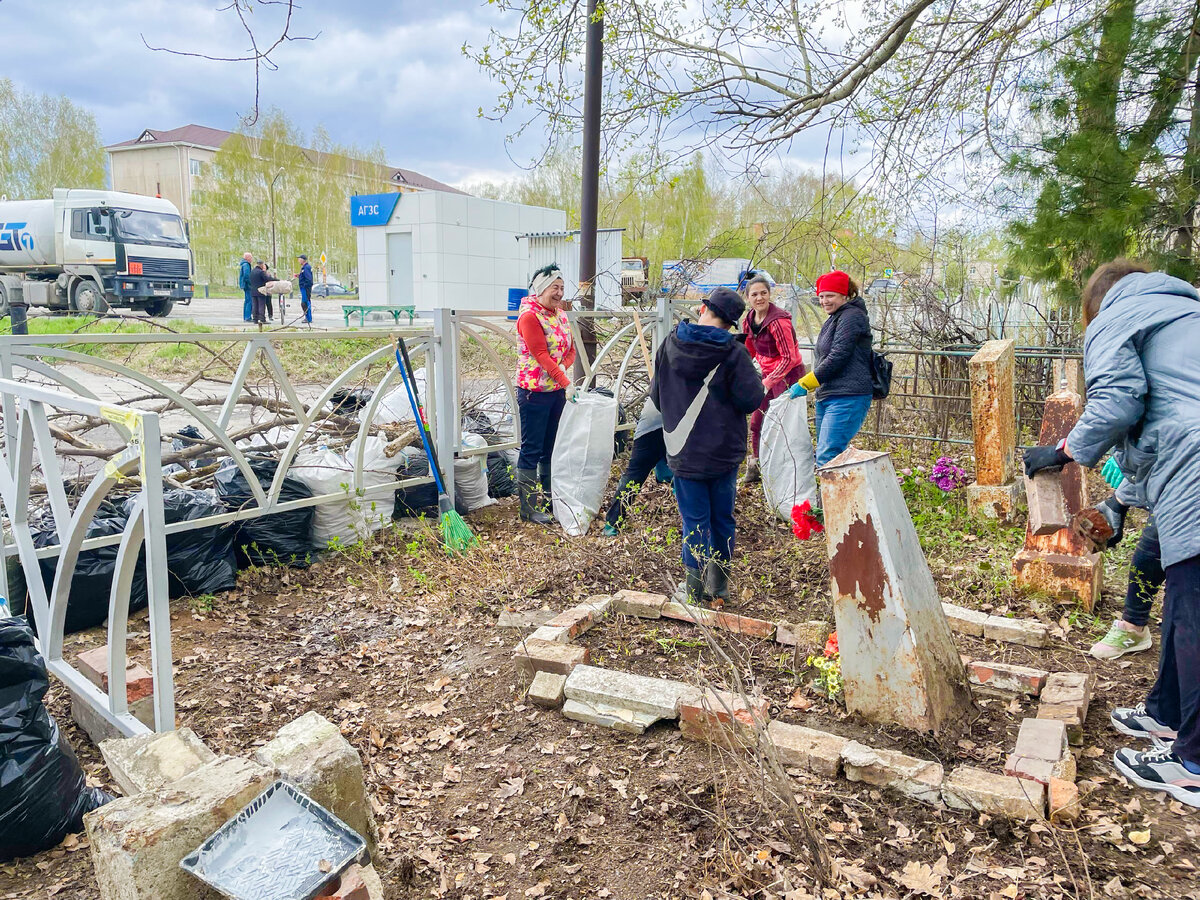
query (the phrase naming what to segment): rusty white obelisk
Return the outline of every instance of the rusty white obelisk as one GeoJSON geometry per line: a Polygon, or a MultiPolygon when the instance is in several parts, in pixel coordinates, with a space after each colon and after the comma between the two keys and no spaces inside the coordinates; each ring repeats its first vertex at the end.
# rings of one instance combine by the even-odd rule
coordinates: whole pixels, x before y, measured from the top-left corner
{"type": "Polygon", "coordinates": [[[944,732],[948,726],[961,725],[972,703],[964,666],[956,648],[937,590],[906,507],[889,454],[849,449],[819,470],[831,577],[831,586],[847,709],[873,722],[899,724],[919,731],[944,732]]]}
{"type": "Polygon", "coordinates": [[[1006,522],[1012,521],[1020,491],[1020,483],[1016,477],[1015,360],[1013,339],[986,341],[969,362],[976,477],[975,483],[967,486],[968,507],[974,512],[1006,522]]]}

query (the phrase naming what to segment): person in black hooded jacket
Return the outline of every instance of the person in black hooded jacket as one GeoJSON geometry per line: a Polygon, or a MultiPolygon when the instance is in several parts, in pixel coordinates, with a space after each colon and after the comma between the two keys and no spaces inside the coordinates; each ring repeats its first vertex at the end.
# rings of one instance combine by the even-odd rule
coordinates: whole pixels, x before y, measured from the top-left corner
{"type": "Polygon", "coordinates": [[[828,316],[819,333],[816,344],[817,361],[813,371],[804,376],[791,389],[792,396],[816,390],[815,424],[817,435],[815,462],[818,467],[826,464],[845,450],[858,432],[866,418],[872,398],[871,362],[872,340],[870,321],[865,303],[858,293],[858,287],[847,273],[836,270],[818,277],[816,286],[819,302],[828,316]]]}
{"type": "Polygon", "coordinates": [[[726,600],[734,539],[734,505],[738,469],[746,454],[748,415],[760,406],[765,396],[762,382],[743,344],[730,332],[746,310],[740,294],[728,288],[716,288],[700,308],[698,323],[683,322],[672,331],[657,353],[650,397],[663,416],[663,435],[683,523],[684,594],[688,602],[726,600]]]}

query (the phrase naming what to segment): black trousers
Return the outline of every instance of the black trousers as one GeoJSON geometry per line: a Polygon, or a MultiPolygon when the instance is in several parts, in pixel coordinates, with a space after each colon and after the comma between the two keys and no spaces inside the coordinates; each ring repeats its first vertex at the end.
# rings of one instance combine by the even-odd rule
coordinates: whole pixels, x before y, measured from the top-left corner
{"type": "Polygon", "coordinates": [[[545,391],[532,391],[518,387],[517,396],[521,427],[521,444],[517,468],[534,469],[542,462],[549,466],[560,420],[565,404],[565,390],[545,391]]]}
{"type": "Polygon", "coordinates": [[[609,508],[606,518],[607,523],[615,528],[620,528],[628,520],[630,503],[638,493],[645,480],[660,462],[666,459],[666,450],[662,429],[657,429],[634,439],[629,461],[616,489],[616,494],[609,508]]]}
{"type": "Polygon", "coordinates": [[[1154,598],[1166,578],[1162,563],[1157,525],[1152,516],[1142,532],[1131,559],[1127,591],[1122,619],[1130,624],[1141,627],[1148,624],[1154,598]]]}
{"type": "Polygon", "coordinates": [[[1156,720],[1178,732],[1173,751],[1187,762],[1200,764],[1200,555],[1166,567],[1166,583],[1160,660],[1157,679],[1146,701],[1147,710],[1156,720]]]}

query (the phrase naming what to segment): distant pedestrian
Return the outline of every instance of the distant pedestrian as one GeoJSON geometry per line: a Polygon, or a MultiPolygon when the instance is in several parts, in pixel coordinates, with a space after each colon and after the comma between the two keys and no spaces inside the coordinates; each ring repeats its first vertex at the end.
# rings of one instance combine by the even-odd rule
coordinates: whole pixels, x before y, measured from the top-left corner
{"type": "Polygon", "coordinates": [[[238,287],[244,291],[244,297],[243,318],[245,323],[250,323],[253,318],[253,297],[250,284],[253,257],[250,252],[245,252],[239,266],[239,274],[238,287]]]}
{"type": "Polygon", "coordinates": [[[313,273],[306,254],[301,254],[297,257],[302,264],[296,277],[298,282],[302,309],[307,323],[312,324],[311,293],[313,282],[313,273]]]}
{"type": "Polygon", "coordinates": [[[760,378],[745,347],[731,333],[745,311],[744,299],[736,292],[724,287],[713,290],[700,308],[697,324],[684,321],[671,332],[656,354],[650,399],[662,414],[663,438],[675,486],[682,523],[683,595],[688,603],[723,602],[728,598],[735,525],[734,508],[738,470],[747,453],[747,416],[761,405],[765,394],[760,378]]]}
{"type": "Polygon", "coordinates": [[[253,298],[252,320],[255,324],[262,325],[267,324],[270,320],[270,300],[269,295],[265,294],[262,289],[270,279],[265,262],[259,261],[252,270],[249,277],[250,292],[253,298]]]}
{"type": "Polygon", "coordinates": [[[816,465],[823,466],[844,451],[857,434],[866,418],[872,398],[871,358],[872,338],[868,312],[857,285],[846,272],[836,270],[818,277],[816,287],[819,303],[828,316],[817,338],[815,367],[791,388],[791,396],[798,396],[816,390],[815,425],[817,434],[816,465]]]}

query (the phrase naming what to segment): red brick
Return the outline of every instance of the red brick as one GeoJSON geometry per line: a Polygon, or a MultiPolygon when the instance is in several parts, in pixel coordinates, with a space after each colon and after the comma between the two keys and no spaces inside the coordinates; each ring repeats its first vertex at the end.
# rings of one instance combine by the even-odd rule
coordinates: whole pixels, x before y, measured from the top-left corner
{"type": "Polygon", "coordinates": [[[514,647],[514,661],[519,672],[527,678],[532,679],[537,672],[544,671],[556,674],[568,675],[579,664],[587,663],[590,658],[589,648],[555,642],[528,638],[514,647]]]}
{"type": "Polygon", "coordinates": [[[768,720],[769,703],[764,697],[748,698],[722,691],[706,690],[683,697],[680,704],[680,728],[684,737],[694,740],[728,746],[734,743],[752,744],[754,739],[754,722],[756,717],[761,727],[766,727],[768,720]]]}
{"type": "Polygon", "coordinates": [[[1059,672],[1049,676],[1041,699],[1044,703],[1053,704],[1075,705],[1079,710],[1081,719],[1085,720],[1095,679],[1090,673],[1069,673],[1059,672]]]}
{"type": "Polygon", "coordinates": [[[1037,718],[1057,720],[1065,723],[1068,737],[1070,744],[1078,746],[1082,744],[1083,711],[1079,705],[1073,704],[1047,703],[1043,701],[1039,704],[1037,718]]]}
{"type": "Polygon", "coordinates": [[[593,611],[590,607],[580,605],[561,612],[542,627],[557,628],[565,628],[567,633],[567,640],[573,640],[591,628],[595,622],[593,611]]]}
{"type": "Polygon", "coordinates": [[[730,632],[768,639],[773,639],[776,629],[775,623],[725,612],[715,612],[706,617],[711,626],[721,628],[730,632]]]}
{"type": "Polygon", "coordinates": [[[322,900],[371,900],[367,886],[363,879],[359,864],[353,864],[326,886],[318,896],[322,900]]]}
{"type": "Polygon", "coordinates": [[[1050,817],[1051,821],[1067,823],[1076,821],[1081,813],[1081,806],[1078,786],[1074,782],[1052,777],[1049,783],[1048,800],[1050,817]]]}
{"type": "Polygon", "coordinates": [[[777,623],[775,637],[777,642],[786,646],[798,646],[805,649],[818,650],[823,649],[831,631],[830,623],[820,620],[794,624],[783,622],[777,623]]]}
{"type": "Polygon", "coordinates": [[[967,664],[969,680],[973,684],[999,691],[1037,696],[1042,690],[1047,681],[1048,673],[1044,671],[1022,666],[982,661],[972,661],[967,664]]]}
{"type": "MultiPolygon", "coordinates": [[[[76,666],[85,677],[104,692],[108,691],[108,677],[107,644],[84,652],[77,657],[76,666]]],[[[127,667],[125,675],[126,683],[127,703],[131,704],[153,694],[153,675],[139,664],[127,660],[127,667]]]]}

